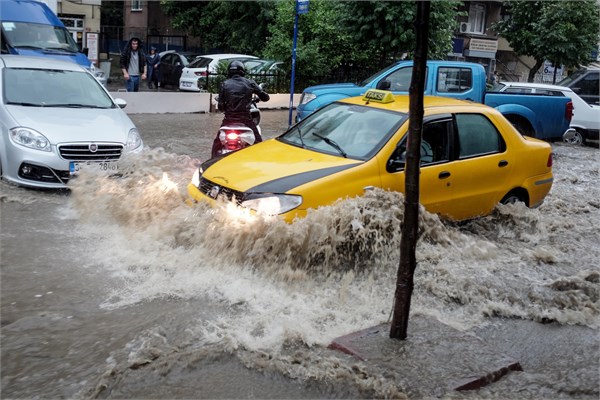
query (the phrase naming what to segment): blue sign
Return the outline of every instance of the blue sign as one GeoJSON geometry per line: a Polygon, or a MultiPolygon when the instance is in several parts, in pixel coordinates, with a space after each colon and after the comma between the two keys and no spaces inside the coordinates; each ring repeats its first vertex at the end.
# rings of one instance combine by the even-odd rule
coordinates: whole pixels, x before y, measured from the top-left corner
{"type": "Polygon", "coordinates": [[[309,9],[309,0],[297,0],[296,5],[296,10],[297,14],[304,14],[308,13],[309,9]]]}

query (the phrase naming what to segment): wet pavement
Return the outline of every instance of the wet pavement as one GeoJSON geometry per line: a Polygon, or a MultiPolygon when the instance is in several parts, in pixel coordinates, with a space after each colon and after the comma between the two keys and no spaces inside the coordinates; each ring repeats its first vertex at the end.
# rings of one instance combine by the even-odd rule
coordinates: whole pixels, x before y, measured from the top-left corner
{"type": "MultiPolygon", "coordinates": [[[[445,225],[432,217],[423,223],[436,235],[421,239],[418,249],[419,262],[406,341],[388,339],[388,321],[397,260],[395,241],[377,248],[381,253],[367,272],[350,269],[338,277],[323,260],[322,270],[306,274],[293,268],[294,254],[326,250],[336,268],[335,240],[352,240],[371,247],[374,241],[336,232],[343,221],[333,219],[355,209],[351,200],[296,225],[250,226],[224,223],[220,216],[184,207],[180,197],[195,165],[208,158],[221,118],[217,114],[130,114],[149,150],[131,176],[119,180],[83,179],[75,182],[71,194],[22,189],[0,182],[2,337],[2,398],[317,398],[598,399],[600,392],[598,318],[598,189],[599,155],[595,149],[555,144],[555,186],[543,207],[535,210],[508,208],[469,224],[445,225]],[[166,173],[179,189],[170,189],[159,181],[166,173]],[[322,241],[330,233],[332,242],[322,241]]],[[[263,111],[262,130],[266,140],[287,129],[288,111],[263,111]]],[[[375,224],[387,214],[373,213],[369,218],[375,224]]],[[[398,198],[393,196],[389,208],[397,207],[398,198]]]]}

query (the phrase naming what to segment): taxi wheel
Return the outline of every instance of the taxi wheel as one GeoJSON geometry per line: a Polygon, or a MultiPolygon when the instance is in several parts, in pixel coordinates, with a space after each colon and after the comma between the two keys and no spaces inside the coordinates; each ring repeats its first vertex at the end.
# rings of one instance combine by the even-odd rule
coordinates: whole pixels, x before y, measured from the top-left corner
{"type": "Polygon", "coordinates": [[[500,202],[502,204],[513,204],[521,202],[521,203],[525,203],[527,205],[528,201],[527,197],[527,193],[523,190],[522,190],[517,189],[510,192],[506,195],[503,198],[500,202]]]}

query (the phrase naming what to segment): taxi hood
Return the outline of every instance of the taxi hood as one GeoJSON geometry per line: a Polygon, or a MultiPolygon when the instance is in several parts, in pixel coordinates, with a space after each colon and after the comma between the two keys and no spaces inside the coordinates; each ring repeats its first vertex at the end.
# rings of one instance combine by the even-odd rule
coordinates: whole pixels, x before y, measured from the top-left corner
{"type": "Polygon", "coordinates": [[[362,161],[312,151],[283,143],[276,139],[270,139],[216,160],[211,160],[203,165],[204,171],[202,177],[212,182],[240,192],[255,192],[286,193],[292,189],[310,181],[348,169],[363,163],[362,161]]]}

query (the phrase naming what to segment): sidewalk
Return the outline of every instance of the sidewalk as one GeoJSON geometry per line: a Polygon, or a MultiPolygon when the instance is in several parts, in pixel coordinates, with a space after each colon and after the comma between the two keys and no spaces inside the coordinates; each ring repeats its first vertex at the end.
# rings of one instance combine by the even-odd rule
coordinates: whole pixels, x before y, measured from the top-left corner
{"type": "MultiPolygon", "coordinates": [[[[139,92],[125,92],[125,83],[121,80],[111,79],[111,82],[107,84],[107,88],[113,98],[120,98],[126,101],[127,105],[124,110],[128,114],[163,113],[208,113],[215,109],[214,94],[203,92],[185,92],[176,90],[170,86],[166,88],[161,87],[157,89],[149,89],[145,81],[141,83],[139,92]]],[[[273,109],[290,109],[290,94],[270,94],[271,99],[267,102],[261,102],[259,107],[264,110],[273,109]]],[[[294,108],[298,104],[301,94],[294,94],[293,103],[294,108]]]]}

